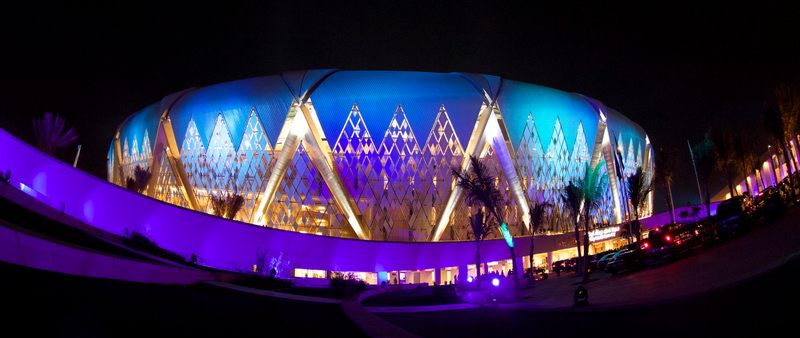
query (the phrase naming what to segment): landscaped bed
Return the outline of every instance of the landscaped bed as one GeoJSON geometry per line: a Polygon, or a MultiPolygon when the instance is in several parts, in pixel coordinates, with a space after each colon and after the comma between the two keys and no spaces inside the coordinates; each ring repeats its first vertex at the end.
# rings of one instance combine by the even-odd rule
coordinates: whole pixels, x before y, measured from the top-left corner
{"type": "Polygon", "coordinates": [[[379,306],[383,307],[404,306],[424,306],[454,304],[462,302],[456,294],[453,286],[440,286],[436,287],[424,286],[411,289],[391,290],[365,299],[361,302],[365,306],[379,306]]]}

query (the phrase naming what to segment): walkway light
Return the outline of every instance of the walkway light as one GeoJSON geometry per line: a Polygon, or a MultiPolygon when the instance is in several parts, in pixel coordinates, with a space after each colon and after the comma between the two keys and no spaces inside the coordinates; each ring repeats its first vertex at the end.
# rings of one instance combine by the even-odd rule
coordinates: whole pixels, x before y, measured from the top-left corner
{"type": "Polygon", "coordinates": [[[499,287],[500,282],[498,278],[493,278],[492,281],[492,285],[496,287],[499,287]]]}

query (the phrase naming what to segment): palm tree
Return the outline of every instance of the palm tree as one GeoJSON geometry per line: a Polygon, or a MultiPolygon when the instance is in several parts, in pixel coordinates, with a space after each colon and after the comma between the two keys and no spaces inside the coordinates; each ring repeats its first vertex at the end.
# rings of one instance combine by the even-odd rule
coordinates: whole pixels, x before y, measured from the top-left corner
{"type": "MultiPolygon", "coordinates": [[[[756,182],[755,186],[758,191],[762,191],[764,189],[763,174],[760,175],[762,162],[761,157],[762,153],[757,145],[762,143],[760,142],[753,142],[749,140],[745,142],[744,138],[739,138],[741,141],[743,149],[741,153],[742,171],[746,173],[750,172],[754,172],[754,178],[756,182]]],[[[755,196],[754,195],[751,191],[751,196],[755,196]]]]}
{"type": "Polygon", "coordinates": [[[48,155],[52,155],[57,150],[68,146],[78,139],[78,135],[73,128],[66,129],[65,120],[59,115],[46,112],[42,118],[33,120],[33,130],[35,139],[36,147],[48,155]]]}
{"type": "Polygon", "coordinates": [[[714,164],[718,171],[724,173],[729,191],[731,197],[736,196],[737,192],[734,188],[734,181],[738,175],[738,170],[740,166],[737,160],[739,156],[735,142],[733,133],[728,130],[725,130],[718,134],[714,142],[715,159],[714,164]]]}
{"type": "MultiPolygon", "coordinates": [[[[797,165],[797,161],[793,161],[792,154],[789,150],[789,143],[797,134],[800,123],[800,87],[796,86],[783,85],[779,85],[773,93],[773,97],[767,105],[764,116],[766,130],[777,144],[777,148],[782,153],[789,172],[792,172],[792,164],[797,165]]],[[[791,177],[789,174],[788,179],[791,187],[791,177]]]]}
{"type": "Polygon", "coordinates": [[[584,237],[584,241],[583,262],[582,266],[584,283],[589,281],[589,261],[588,257],[590,224],[591,216],[599,207],[601,202],[606,185],[607,176],[601,173],[601,164],[599,163],[592,168],[587,163],[584,177],[579,183],[583,205],[584,237]]]}
{"type": "Polygon", "coordinates": [[[538,230],[543,226],[543,222],[545,213],[548,208],[552,207],[552,204],[544,202],[545,203],[538,203],[529,207],[530,223],[530,247],[529,264],[531,268],[531,277],[535,275],[534,256],[534,238],[537,230],[538,230]]]}
{"type": "Polygon", "coordinates": [[[233,219],[241,208],[243,206],[244,200],[243,196],[236,192],[232,193],[227,193],[223,196],[211,196],[211,204],[213,211],[216,216],[223,217],[229,219],[233,219]]]}
{"type": "Polygon", "coordinates": [[[735,155],[735,164],[737,168],[737,171],[745,175],[745,189],[747,194],[751,196],[753,195],[750,188],[750,184],[747,179],[749,175],[749,169],[747,164],[748,160],[747,157],[749,156],[747,147],[742,136],[738,134],[734,134],[732,142],[735,155]]]}
{"type": "MultiPolygon", "coordinates": [[[[703,201],[706,207],[707,216],[713,223],[713,218],[710,217],[710,206],[711,202],[710,197],[710,182],[714,173],[715,165],[714,167],[716,153],[714,150],[714,144],[707,133],[706,133],[703,140],[692,147],[697,174],[705,191],[705,200],[703,201]]],[[[712,228],[716,229],[712,223],[712,228]]]]}
{"type": "Polygon", "coordinates": [[[480,271],[481,262],[480,255],[480,242],[490,233],[493,228],[493,224],[485,221],[483,210],[479,210],[470,217],[470,224],[471,228],[474,238],[476,246],[476,278],[480,276],[481,272],[480,271]]]}
{"type": "Polygon", "coordinates": [[[675,168],[677,164],[677,158],[675,150],[672,148],[659,147],[657,153],[656,160],[657,162],[655,167],[656,175],[656,180],[662,184],[664,189],[664,195],[670,215],[671,225],[676,223],[674,211],[674,204],[671,187],[675,168]]]}
{"type": "Polygon", "coordinates": [[[581,194],[580,187],[571,181],[564,188],[562,192],[561,198],[566,210],[569,213],[570,217],[574,217],[574,230],[577,252],[577,256],[580,260],[581,256],[580,236],[579,223],[581,208],[582,197],[581,194]]]}
{"type": "Polygon", "coordinates": [[[584,177],[575,183],[571,182],[567,185],[562,193],[562,200],[567,208],[576,217],[575,226],[575,231],[576,243],[578,250],[578,257],[582,259],[581,268],[585,283],[589,280],[588,259],[590,222],[592,213],[597,210],[601,202],[605,187],[607,176],[601,173],[601,164],[598,164],[593,167],[586,165],[584,177]],[[581,255],[579,222],[581,215],[584,222],[584,238],[583,255],[581,255]]]}
{"type": "Polygon", "coordinates": [[[134,169],[134,173],[132,177],[128,177],[126,181],[126,187],[130,190],[140,193],[144,192],[147,186],[152,175],[149,169],[145,169],[138,165],[134,169]]]}
{"type": "Polygon", "coordinates": [[[648,195],[653,189],[653,183],[651,179],[644,171],[642,167],[638,167],[635,173],[628,178],[628,192],[634,215],[634,235],[636,236],[637,242],[641,240],[641,231],[639,223],[640,209],[644,207],[648,195]]]}
{"type": "MultiPolygon", "coordinates": [[[[785,136],[784,145],[784,149],[789,150],[789,142],[798,134],[800,127],[800,86],[794,85],[779,85],[775,91],[775,99],[780,113],[785,136]]],[[[798,160],[793,152],[789,152],[790,156],[794,159],[795,168],[798,168],[798,160]]]]}
{"type": "Polygon", "coordinates": [[[452,174],[456,180],[457,184],[464,192],[467,203],[471,205],[482,205],[491,216],[496,220],[500,227],[500,230],[507,242],[510,252],[515,286],[518,286],[518,269],[514,247],[508,231],[507,225],[501,214],[498,212],[499,206],[502,202],[502,196],[495,183],[495,177],[491,175],[486,165],[475,156],[470,156],[471,168],[463,172],[457,168],[451,168],[452,174]]]}

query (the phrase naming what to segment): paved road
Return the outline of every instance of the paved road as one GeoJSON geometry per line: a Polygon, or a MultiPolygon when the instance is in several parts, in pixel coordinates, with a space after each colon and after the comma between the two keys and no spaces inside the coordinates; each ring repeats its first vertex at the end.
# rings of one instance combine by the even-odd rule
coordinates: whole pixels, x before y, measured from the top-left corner
{"type": "MultiPolygon", "coordinates": [[[[611,307],[674,300],[700,294],[742,281],[775,268],[784,263],[788,257],[800,253],[800,207],[791,210],[775,223],[756,228],[743,236],[734,238],[675,262],[615,276],[605,273],[592,274],[592,279],[597,279],[586,286],[589,290],[592,307],[611,307]]],[[[569,274],[543,282],[527,292],[526,306],[543,309],[572,307],[572,295],[580,278],[573,277],[569,274]]]]}
{"type": "Polygon", "coordinates": [[[43,336],[48,337],[75,336],[98,337],[122,336],[155,337],[213,336],[218,337],[269,336],[334,336],[359,337],[365,334],[347,318],[338,304],[318,304],[292,301],[247,294],[204,285],[186,286],[153,285],[73,276],[30,269],[0,262],[0,297],[4,314],[0,318],[0,325],[6,334],[29,337],[43,336]]]}
{"type": "Polygon", "coordinates": [[[708,336],[755,336],[776,335],[780,329],[791,329],[796,323],[796,307],[800,302],[800,292],[797,288],[797,281],[800,276],[800,257],[792,255],[800,250],[800,210],[792,210],[776,223],[757,229],[743,236],[674,263],[618,276],[599,275],[600,280],[590,283],[590,306],[576,311],[571,306],[571,294],[578,279],[566,276],[549,280],[533,289],[530,297],[523,306],[514,307],[502,306],[467,310],[417,314],[381,314],[384,319],[423,336],[571,336],[600,333],[622,337],[695,336],[701,334],[708,336]],[[772,266],[771,271],[763,271],[772,266]]]}

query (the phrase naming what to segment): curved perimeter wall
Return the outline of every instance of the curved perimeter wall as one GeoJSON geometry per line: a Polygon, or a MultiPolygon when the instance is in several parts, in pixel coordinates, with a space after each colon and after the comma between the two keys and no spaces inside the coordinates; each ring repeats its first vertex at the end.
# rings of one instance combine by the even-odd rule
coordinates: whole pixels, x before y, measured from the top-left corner
{"type": "MultiPolygon", "coordinates": [[[[236,192],[244,197],[245,203],[235,219],[275,228],[328,236],[399,241],[470,240],[467,217],[472,213],[452,179],[450,168],[468,166],[468,155],[479,156],[488,165],[503,196],[501,210],[514,237],[527,234],[528,205],[547,202],[555,206],[546,216],[544,229],[567,233],[572,227],[571,217],[561,204],[561,191],[569,181],[582,177],[587,165],[600,165],[603,172],[612,174],[595,221],[607,224],[619,223],[623,215],[616,168],[629,177],[639,166],[652,175],[652,152],[645,132],[637,124],[594,99],[545,87],[479,74],[382,71],[342,71],[326,69],[293,72],[221,83],[172,94],[129,117],[120,127],[108,153],[108,180],[123,186],[138,165],[153,172],[146,194],[163,201],[211,214],[213,198],[236,192]]],[[[652,203],[647,204],[641,214],[649,215],[652,203]]]]}
{"type": "MultiPolygon", "coordinates": [[[[320,236],[258,226],[241,222],[227,220],[176,206],[139,194],[106,182],[43,154],[0,128],[0,171],[11,170],[12,184],[43,202],[99,229],[119,235],[125,235],[133,231],[142,233],[162,247],[187,257],[196,254],[200,264],[232,271],[250,271],[261,256],[268,261],[279,258],[290,268],[371,272],[466,266],[475,262],[475,243],[470,241],[450,242],[387,242],[320,236]]],[[[536,237],[535,249],[539,253],[574,247],[572,234],[536,237]]],[[[495,261],[508,259],[508,248],[503,240],[485,240],[480,247],[483,261],[495,261]]],[[[521,257],[529,251],[530,238],[515,238],[515,246],[521,257]]]]}

